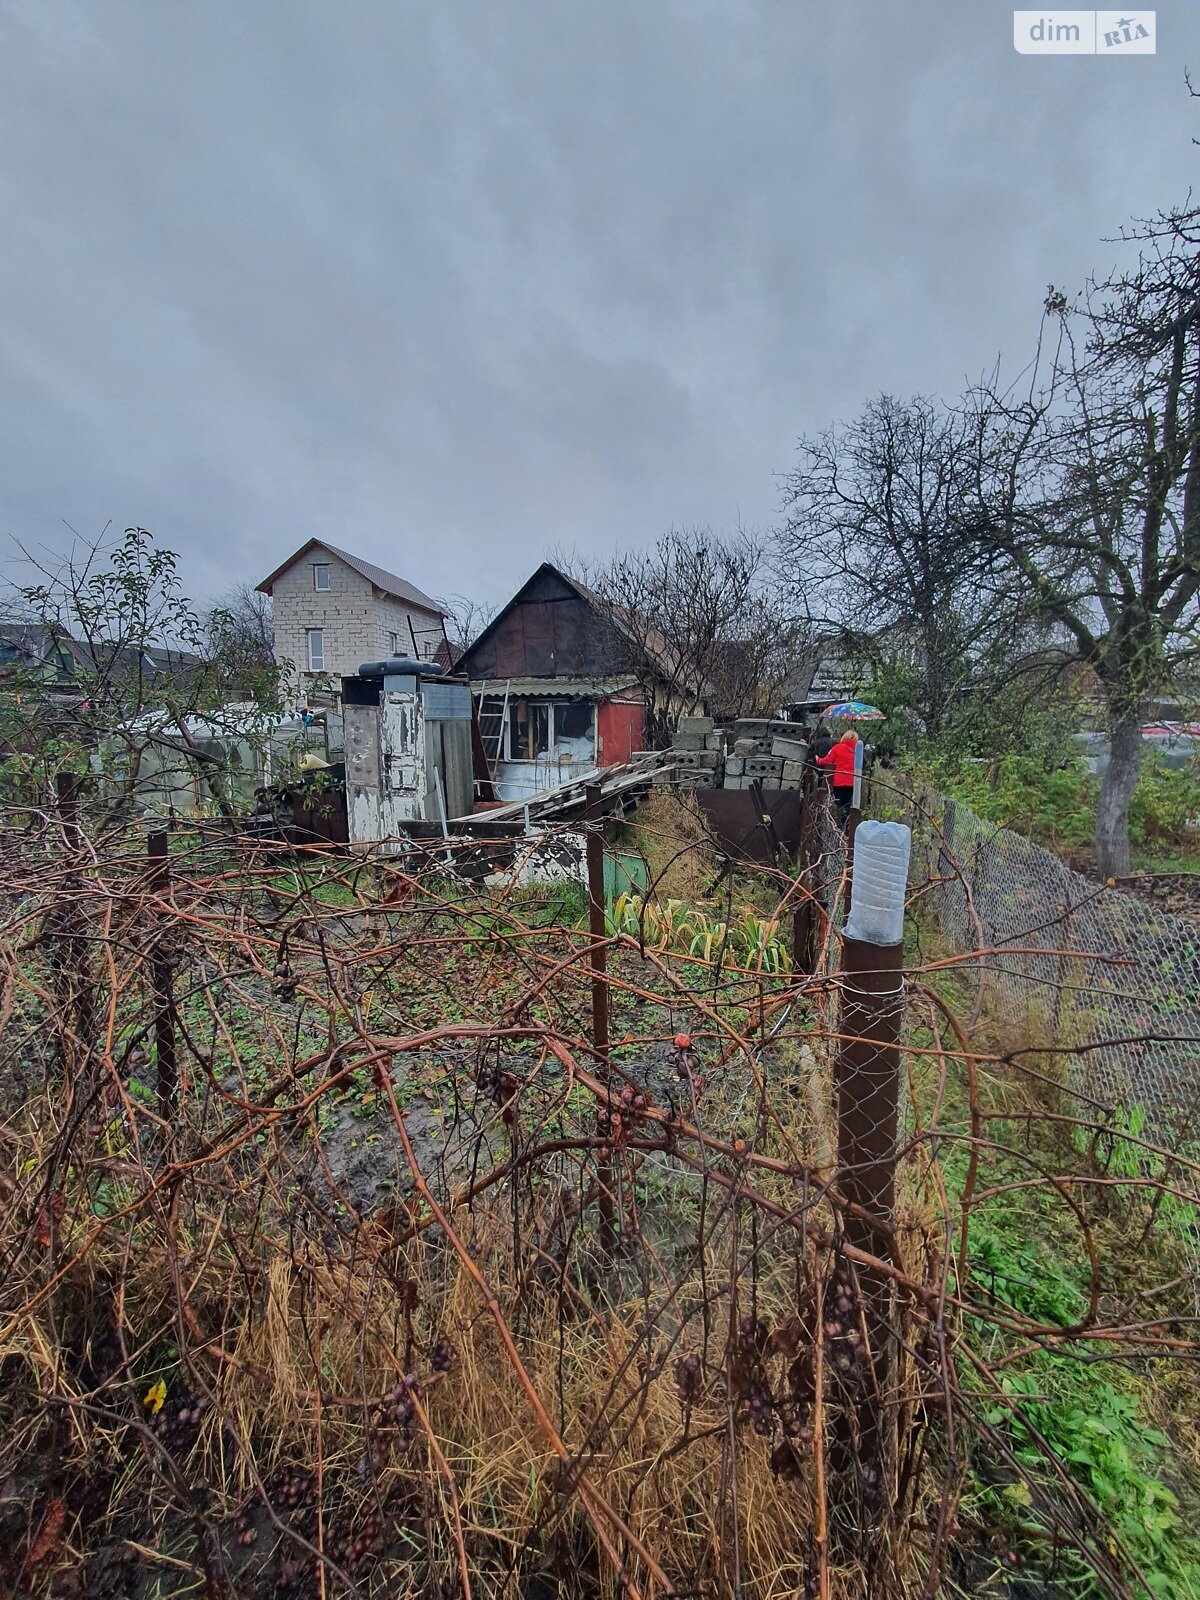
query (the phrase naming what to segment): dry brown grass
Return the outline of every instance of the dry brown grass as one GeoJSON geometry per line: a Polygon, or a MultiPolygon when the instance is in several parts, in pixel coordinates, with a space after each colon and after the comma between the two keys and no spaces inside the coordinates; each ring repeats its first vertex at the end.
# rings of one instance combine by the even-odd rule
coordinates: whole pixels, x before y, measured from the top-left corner
{"type": "Polygon", "coordinates": [[[688,902],[704,901],[720,866],[719,854],[697,807],[685,798],[664,789],[653,791],[626,830],[629,847],[641,853],[647,864],[650,889],[660,900],[673,899],[688,902]]]}

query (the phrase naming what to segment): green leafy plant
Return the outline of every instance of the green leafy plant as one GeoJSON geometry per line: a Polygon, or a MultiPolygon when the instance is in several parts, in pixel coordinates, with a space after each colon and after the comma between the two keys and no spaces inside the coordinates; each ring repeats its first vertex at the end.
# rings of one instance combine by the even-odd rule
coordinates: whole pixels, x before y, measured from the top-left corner
{"type": "Polygon", "coordinates": [[[675,949],[707,962],[728,963],[735,968],[778,975],[792,970],[790,953],[780,936],[776,918],[760,918],[748,909],[730,923],[708,917],[701,909],[673,899],[658,903],[631,892],[619,895],[606,915],[609,934],[623,933],[652,949],[675,949]]]}
{"type": "MultiPolygon", "coordinates": [[[[1038,1500],[1060,1496],[1057,1469],[1065,1469],[1096,1505],[1113,1533],[1110,1549],[1124,1548],[1146,1574],[1152,1594],[1175,1600],[1200,1600],[1200,1547],[1180,1514],[1176,1494],[1165,1480],[1172,1442],[1146,1419],[1144,1400],[1134,1375],[1101,1361],[1078,1360],[1079,1348],[1050,1344],[1027,1349],[1018,1361],[997,1371],[998,1394],[983,1410],[987,1422],[1003,1434],[1022,1477],[1013,1478],[1009,1467],[980,1458],[974,1494],[979,1515],[1008,1529],[1014,1543],[1040,1551],[1050,1530],[1038,1509],[1038,1500]]],[[[1078,1253],[1065,1241],[1040,1236],[1044,1219],[1029,1212],[1030,1200],[1013,1197],[990,1208],[971,1234],[970,1273],[991,1300],[1039,1323],[1068,1328],[1079,1321],[1088,1308],[1078,1253]]],[[[1081,1128],[1074,1135],[1077,1148],[1109,1176],[1144,1177],[1144,1152],[1137,1143],[1145,1117],[1137,1107],[1104,1132],[1101,1151],[1081,1128]]],[[[1080,1600],[1097,1600],[1106,1591],[1080,1557],[1067,1557],[1064,1591],[1080,1600]]],[[[994,1329],[970,1322],[966,1333],[992,1363],[997,1353],[994,1329]]]]}
{"type": "Polygon", "coordinates": [[[1176,847],[1193,842],[1193,824],[1200,807],[1200,764],[1194,759],[1184,768],[1171,768],[1156,756],[1150,756],[1143,765],[1130,807],[1130,838],[1139,845],[1176,847]]]}
{"type": "MultiPolygon", "coordinates": [[[[1013,752],[992,760],[963,760],[959,755],[935,756],[918,764],[919,775],[946,793],[966,803],[981,818],[1008,827],[1053,849],[1087,847],[1094,835],[1098,780],[1075,755],[1048,761],[1035,754],[1013,752]]],[[[1143,764],[1130,807],[1130,840],[1155,852],[1186,850],[1197,844],[1194,826],[1200,807],[1200,765],[1194,762],[1183,768],[1170,768],[1152,753],[1143,764]]]]}

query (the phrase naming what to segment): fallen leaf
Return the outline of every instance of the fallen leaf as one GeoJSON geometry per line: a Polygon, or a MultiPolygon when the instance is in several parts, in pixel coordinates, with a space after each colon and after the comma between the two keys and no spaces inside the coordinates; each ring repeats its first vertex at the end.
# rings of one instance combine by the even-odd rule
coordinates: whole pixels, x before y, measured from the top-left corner
{"type": "Polygon", "coordinates": [[[64,1192],[60,1190],[54,1192],[42,1208],[36,1226],[36,1236],[38,1244],[47,1250],[52,1244],[55,1232],[64,1214],[66,1197],[64,1192]]]}
{"type": "Polygon", "coordinates": [[[143,1398],[143,1405],[149,1412],[151,1416],[157,1415],[166,1400],[167,1386],[165,1379],[159,1379],[147,1392],[143,1398]]]}
{"type": "Polygon", "coordinates": [[[37,1532],[30,1546],[25,1561],[26,1568],[34,1566],[48,1557],[60,1538],[65,1520],[65,1504],[61,1498],[56,1497],[49,1501],[44,1512],[37,1532]]]}

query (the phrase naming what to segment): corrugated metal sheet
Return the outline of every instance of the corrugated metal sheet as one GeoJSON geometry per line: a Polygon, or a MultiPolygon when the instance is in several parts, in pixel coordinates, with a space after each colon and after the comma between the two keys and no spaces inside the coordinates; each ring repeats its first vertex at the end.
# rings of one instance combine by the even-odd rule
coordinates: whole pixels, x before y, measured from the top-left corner
{"type": "Polygon", "coordinates": [[[476,695],[504,695],[506,688],[510,697],[527,696],[544,699],[605,699],[628,691],[636,687],[636,680],[629,675],[609,677],[567,676],[561,677],[535,677],[527,676],[500,677],[474,681],[470,687],[476,695]]]}
{"type": "Polygon", "coordinates": [[[469,686],[465,684],[441,682],[425,678],[422,682],[422,694],[425,717],[431,720],[442,721],[469,720],[472,712],[471,693],[469,686]]]}

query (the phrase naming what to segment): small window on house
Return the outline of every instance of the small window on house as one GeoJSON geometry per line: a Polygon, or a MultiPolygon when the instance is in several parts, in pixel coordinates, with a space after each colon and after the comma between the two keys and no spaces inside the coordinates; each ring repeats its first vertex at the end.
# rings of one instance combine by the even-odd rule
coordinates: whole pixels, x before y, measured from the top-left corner
{"type": "Polygon", "coordinates": [[[564,704],[556,704],[554,710],[554,734],[556,743],[592,742],[594,733],[594,707],[590,702],[578,701],[564,704]]]}
{"type": "Polygon", "coordinates": [[[330,587],[330,563],[314,563],[312,567],[314,591],[328,591],[330,587]]]}
{"type": "Polygon", "coordinates": [[[517,761],[531,761],[546,753],[549,743],[550,706],[545,703],[536,703],[523,699],[517,699],[510,702],[509,719],[509,759],[517,761]]]}
{"type": "Polygon", "coordinates": [[[389,633],[389,655],[394,658],[400,656],[399,639],[399,634],[393,631],[389,633]]]}
{"type": "Polygon", "coordinates": [[[322,672],[324,668],[323,630],[317,629],[308,629],[306,633],[308,661],[308,669],[313,672],[322,672]]]}

